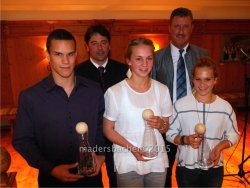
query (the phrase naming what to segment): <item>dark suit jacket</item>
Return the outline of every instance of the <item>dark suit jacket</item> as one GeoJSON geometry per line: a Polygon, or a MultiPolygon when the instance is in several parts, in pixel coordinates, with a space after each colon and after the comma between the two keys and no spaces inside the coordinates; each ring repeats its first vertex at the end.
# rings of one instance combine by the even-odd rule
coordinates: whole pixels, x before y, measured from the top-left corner
{"type": "MultiPolygon", "coordinates": [[[[108,62],[105,68],[104,77],[105,88],[106,90],[110,87],[119,82],[123,80],[127,77],[126,74],[128,70],[128,65],[121,63],[111,59],[108,59],[108,62]]],[[[75,69],[77,73],[83,77],[84,77],[98,83],[102,86],[102,83],[98,70],[89,59],[86,61],[81,63],[77,65],[76,65],[75,69]]]]}
{"type": "MultiPolygon", "coordinates": [[[[173,102],[173,90],[174,70],[173,61],[172,59],[170,45],[168,45],[168,46],[157,51],[155,56],[154,65],[152,71],[152,78],[164,84],[169,88],[171,99],[173,102]]],[[[207,50],[201,48],[194,45],[190,44],[187,49],[186,52],[184,59],[185,57],[185,62],[188,73],[190,80],[192,79],[192,75],[194,64],[203,56],[209,56],[209,54],[207,50]]]]}

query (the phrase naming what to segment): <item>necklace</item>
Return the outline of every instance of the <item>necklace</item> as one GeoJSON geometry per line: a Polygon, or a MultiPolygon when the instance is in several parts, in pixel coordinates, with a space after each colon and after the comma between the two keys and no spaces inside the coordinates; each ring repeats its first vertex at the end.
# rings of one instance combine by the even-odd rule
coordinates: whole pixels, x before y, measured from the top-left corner
{"type": "MultiPolygon", "coordinates": [[[[207,112],[206,119],[204,116],[203,120],[203,124],[205,125],[207,121],[208,113],[209,113],[210,107],[212,100],[213,95],[211,95],[211,97],[209,105],[207,112]]],[[[199,123],[201,123],[198,111],[197,100],[195,97],[194,95],[194,97],[196,102],[196,106],[197,112],[199,123]]],[[[204,108],[203,106],[204,110],[203,111],[205,112],[205,105],[204,108]]],[[[206,104],[204,103],[203,103],[204,105],[206,104]]]]}

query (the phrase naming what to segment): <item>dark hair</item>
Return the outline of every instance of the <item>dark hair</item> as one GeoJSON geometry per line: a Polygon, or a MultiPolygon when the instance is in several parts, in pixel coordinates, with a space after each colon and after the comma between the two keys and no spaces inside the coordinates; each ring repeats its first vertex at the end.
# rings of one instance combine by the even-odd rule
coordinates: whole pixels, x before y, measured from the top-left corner
{"type": "Polygon", "coordinates": [[[133,48],[139,45],[146,45],[151,47],[153,52],[153,58],[155,54],[154,55],[154,50],[155,48],[153,43],[152,40],[151,40],[147,38],[138,38],[136,39],[131,40],[129,44],[128,45],[125,55],[125,58],[130,59],[132,55],[133,51],[133,48]]]}
{"type": "Polygon", "coordinates": [[[107,37],[109,43],[110,43],[111,37],[109,32],[106,28],[106,27],[101,24],[97,24],[93,25],[89,27],[88,28],[85,34],[85,37],[84,38],[87,45],[90,39],[95,33],[99,33],[101,35],[105,37],[107,37]]]}
{"type": "Polygon", "coordinates": [[[214,77],[217,78],[218,78],[219,75],[218,70],[218,69],[215,62],[209,57],[207,56],[203,56],[205,57],[201,57],[200,60],[198,60],[194,66],[193,71],[193,79],[195,75],[195,71],[198,67],[199,68],[205,67],[210,69],[213,70],[214,77]]]}
{"type": "Polygon", "coordinates": [[[175,16],[184,17],[188,17],[188,15],[191,19],[191,22],[193,22],[193,15],[191,11],[192,10],[190,10],[186,8],[181,7],[179,8],[178,8],[172,11],[174,12],[171,13],[170,20],[170,26],[172,23],[172,21],[175,16]]]}
{"type": "Polygon", "coordinates": [[[76,47],[76,41],[74,37],[71,33],[66,30],[62,29],[57,29],[53,31],[48,35],[46,43],[46,47],[49,54],[50,53],[50,49],[52,40],[73,40],[75,44],[75,49],[76,47]]]}

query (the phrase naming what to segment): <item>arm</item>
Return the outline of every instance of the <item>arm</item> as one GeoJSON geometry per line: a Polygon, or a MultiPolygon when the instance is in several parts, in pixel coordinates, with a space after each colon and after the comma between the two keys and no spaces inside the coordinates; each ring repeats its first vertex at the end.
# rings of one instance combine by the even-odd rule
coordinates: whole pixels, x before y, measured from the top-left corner
{"type": "Polygon", "coordinates": [[[173,109],[173,113],[171,117],[170,118],[170,127],[166,134],[166,139],[170,142],[175,144],[176,145],[182,145],[181,140],[181,136],[184,136],[183,139],[184,144],[189,145],[193,148],[196,149],[199,147],[201,140],[196,138],[200,137],[199,136],[198,134],[186,135],[185,136],[180,134],[180,133],[184,131],[181,128],[181,123],[179,119],[179,116],[176,104],[175,102],[173,109]]]}
{"type": "Polygon", "coordinates": [[[95,138],[96,138],[95,143],[98,149],[96,153],[93,152],[93,156],[95,160],[96,164],[96,172],[90,176],[94,176],[98,175],[105,160],[105,143],[103,129],[103,122],[104,104],[104,97],[102,91],[100,94],[98,110],[98,121],[96,133],[95,138]]]}
{"type": "Polygon", "coordinates": [[[118,145],[122,146],[127,149],[131,151],[134,156],[135,156],[138,161],[147,161],[142,156],[144,152],[143,152],[138,148],[134,146],[123,137],[117,132],[114,130],[114,126],[115,122],[109,120],[104,117],[103,120],[103,130],[106,137],[112,142],[118,145]]]}
{"type": "Polygon", "coordinates": [[[147,123],[150,127],[157,129],[158,129],[159,132],[163,134],[164,133],[166,133],[169,128],[169,117],[164,117],[160,118],[159,116],[152,116],[148,118],[147,123]],[[164,125],[164,120],[166,124],[166,126],[164,126],[164,125]]]}
{"type": "Polygon", "coordinates": [[[215,166],[218,164],[220,157],[221,152],[225,149],[230,147],[230,145],[229,141],[225,140],[223,140],[223,141],[219,143],[219,144],[214,147],[211,153],[211,157],[214,163],[214,167],[215,166]]]}
{"type": "Polygon", "coordinates": [[[226,122],[225,121],[226,126],[225,127],[225,131],[224,140],[223,140],[213,148],[211,156],[214,162],[214,166],[216,166],[218,163],[220,158],[221,152],[225,149],[229,148],[235,144],[236,142],[237,144],[239,134],[237,124],[236,117],[234,112],[232,108],[229,105],[228,109],[231,109],[231,113],[228,118],[226,122]]]}
{"type": "Polygon", "coordinates": [[[105,146],[105,142],[103,130],[103,116],[105,108],[104,101],[104,97],[102,91],[100,90],[99,100],[98,107],[98,113],[96,117],[98,118],[96,133],[97,134],[93,135],[95,138],[95,142],[94,146],[97,146],[97,153],[95,154],[105,156],[105,150],[104,152],[105,146]]]}
{"type": "Polygon", "coordinates": [[[64,182],[74,182],[81,178],[85,177],[84,176],[76,174],[73,174],[69,173],[69,169],[77,167],[78,163],[74,163],[76,164],[65,165],[61,165],[57,166],[52,170],[51,175],[55,177],[61,181],[64,182]]]}
{"type": "Polygon", "coordinates": [[[13,146],[17,152],[21,154],[22,157],[26,160],[29,165],[40,170],[44,173],[46,174],[50,174],[51,172],[56,166],[48,160],[46,158],[43,154],[38,145],[36,141],[35,129],[34,120],[32,100],[31,97],[28,92],[24,91],[21,91],[18,102],[18,109],[13,138],[12,143],[13,146]]]}
{"type": "MultiPolygon", "coordinates": [[[[192,148],[197,149],[198,149],[199,146],[201,142],[201,139],[196,139],[203,136],[201,135],[195,134],[191,134],[193,135],[184,136],[184,139],[183,140],[185,145],[190,145],[192,148]]],[[[177,135],[174,139],[174,144],[178,145],[182,145],[181,140],[181,135],[177,135]]]]}
{"type": "Polygon", "coordinates": [[[169,116],[173,115],[172,114],[172,103],[168,87],[162,84],[158,84],[157,81],[155,84],[159,86],[157,87],[156,88],[155,92],[157,97],[150,100],[154,100],[156,104],[158,104],[160,108],[160,116],[152,116],[148,118],[147,123],[150,127],[157,129],[161,134],[166,133],[169,128],[169,116]]]}

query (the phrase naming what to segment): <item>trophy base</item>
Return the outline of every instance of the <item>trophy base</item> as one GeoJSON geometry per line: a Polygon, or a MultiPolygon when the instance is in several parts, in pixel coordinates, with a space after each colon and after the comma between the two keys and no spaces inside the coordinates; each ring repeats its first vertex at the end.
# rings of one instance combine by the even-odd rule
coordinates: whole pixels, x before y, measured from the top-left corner
{"type": "Polygon", "coordinates": [[[199,168],[202,170],[207,170],[213,166],[213,164],[212,160],[204,161],[199,160],[198,163],[199,168]]]}
{"type": "Polygon", "coordinates": [[[151,160],[157,158],[157,156],[151,157],[147,157],[143,156],[144,160],[145,159],[151,160]]]}
{"type": "Polygon", "coordinates": [[[78,168],[78,175],[82,175],[86,177],[87,177],[95,173],[96,171],[96,169],[92,167],[93,168],[89,167],[90,168],[82,167],[84,168],[79,169],[81,168],[78,168]]]}
{"type": "Polygon", "coordinates": [[[157,158],[157,154],[158,156],[157,152],[153,152],[151,153],[147,153],[147,156],[141,156],[145,159],[150,160],[157,158]]]}

